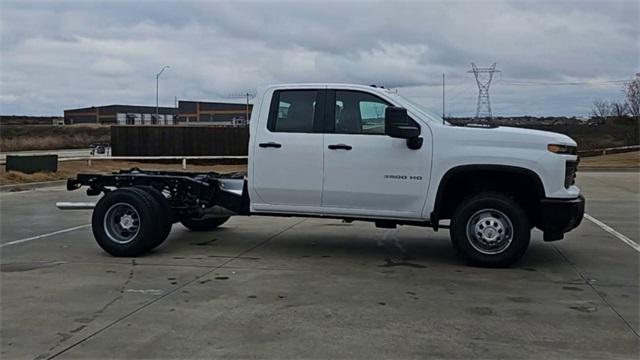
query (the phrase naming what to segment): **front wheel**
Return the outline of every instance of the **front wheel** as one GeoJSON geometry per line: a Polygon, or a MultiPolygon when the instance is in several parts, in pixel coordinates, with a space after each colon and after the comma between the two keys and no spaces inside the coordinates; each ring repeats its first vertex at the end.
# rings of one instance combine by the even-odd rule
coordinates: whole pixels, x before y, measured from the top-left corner
{"type": "Polygon", "coordinates": [[[207,231],[214,230],[227,221],[231,217],[220,217],[216,218],[209,218],[199,219],[195,218],[187,219],[182,219],[180,222],[186,227],[190,230],[195,231],[207,231]]]}
{"type": "Polygon", "coordinates": [[[486,192],[478,194],[462,202],[455,211],[451,221],[450,233],[453,245],[460,254],[473,265],[488,267],[508,267],[521,258],[527,249],[530,241],[530,222],[526,212],[515,200],[503,194],[486,192]]]}

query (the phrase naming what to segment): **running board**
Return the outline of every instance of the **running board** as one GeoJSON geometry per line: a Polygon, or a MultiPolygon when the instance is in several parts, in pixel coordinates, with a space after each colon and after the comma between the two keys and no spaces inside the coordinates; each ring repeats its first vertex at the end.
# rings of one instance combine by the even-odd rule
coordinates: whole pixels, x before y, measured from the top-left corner
{"type": "Polygon", "coordinates": [[[94,209],[96,204],[97,203],[91,202],[56,202],[56,207],[61,210],[87,210],[94,209]]]}

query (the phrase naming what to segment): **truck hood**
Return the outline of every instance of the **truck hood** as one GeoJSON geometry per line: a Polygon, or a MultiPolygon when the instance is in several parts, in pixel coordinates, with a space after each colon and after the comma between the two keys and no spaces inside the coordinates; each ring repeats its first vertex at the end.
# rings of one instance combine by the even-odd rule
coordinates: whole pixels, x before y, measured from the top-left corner
{"type": "Polygon", "coordinates": [[[484,147],[493,146],[503,148],[523,148],[546,149],[548,144],[553,144],[573,146],[577,146],[577,143],[570,137],[560,133],[522,128],[508,127],[476,127],[450,126],[450,136],[445,136],[442,140],[454,143],[462,143],[466,145],[472,145],[484,147]]]}
{"type": "Polygon", "coordinates": [[[500,138],[526,137],[531,140],[535,139],[539,139],[540,141],[562,145],[578,146],[577,145],[576,141],[566,135],[559,133],[547,131],[531,129],[510,127],[504,127],[500,126],[492,129],[486,129],[494,132],[500,138]]]}

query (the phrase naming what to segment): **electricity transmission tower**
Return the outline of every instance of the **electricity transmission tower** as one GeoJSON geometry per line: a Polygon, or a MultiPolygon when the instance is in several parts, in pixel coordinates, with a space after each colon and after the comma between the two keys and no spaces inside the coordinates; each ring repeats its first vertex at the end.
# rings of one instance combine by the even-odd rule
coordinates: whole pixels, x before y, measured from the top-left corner
{"type": "Polygon", "coordinates": [[[497,63],[493,63],[490,67],[484,68],[478,68],[472,61],[471,65],[473,69],[467,72],[474,74],[479,90],[477,102],[476,118],[492,119],[492,113],[490,101],[489,90],[494,74],[501,71],[495,69],[497,63]]]}

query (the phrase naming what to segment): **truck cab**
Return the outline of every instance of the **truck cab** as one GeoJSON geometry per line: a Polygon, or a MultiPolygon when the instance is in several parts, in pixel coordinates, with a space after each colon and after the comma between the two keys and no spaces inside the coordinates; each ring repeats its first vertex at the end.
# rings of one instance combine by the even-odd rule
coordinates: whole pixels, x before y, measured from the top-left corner
{"type": "MultiPolygon", "coordinates": [[[[562,134],[517,128],[486,126],[455,126],[393,91],[379,87],[347,84],[286,84],[269,86],[261,90],[255,100],[251,116],[247,175],[241,177],[218,174],[154,173],[139,171],[122,171],[117,179],[112,176],[81,175],[68,181],[70,190],[88,184],[92,194],[106,194],[101,201],[119,191],[128,191],[127,196],[140,197],[142,193],[151,194],[148,204],[137,210],[140,220],[147,207],[163,209],[159,218],[165,223],[181,222],[192,229],[211,230],[222,224],[229,216],[239,215],[304,216],[369,221],[386,228],[402,225],[449,228],[453,245],[469,263],[485,266],[509,266],[518,260],[527,249],[533,226],[543,230],[545,242],[562,239],[563,234],[579,225],[584,211],[584,199],[574,182],[578,161],[576,142],[562,134]]],[[[98,202],[94,211],[97,223],[94,235],[103,248],[114,255],[129,256],[148,251],[150,245],[142,245],[134,251],[121,251],[122,246],[113,246],[104,218],[109,216],[107,208],[98,202]]],[[[163,230],[148,236],[165,237],[169,230],[163,230]]],[[[112,219],[117,223],[125,213],[112,219]]]]}
{"type": "Polygon", "coordinates": [[[387,108],[396,106],[390,92],[371,87],[339,85],[327,86],[302,85],[295,87],[285,85],[266,89],[261,103],[257,104],[251,120],[250,159],[248,173],[252,212],[269,213],[286,213],[408,220],[422,220],[428,191],[433,157],[433,142],[429,126],[419,120],[408,119],[422,143],[412,149],[408,147],[406,139],[388,136],[385,126],[385,113],[387,108]]]}

